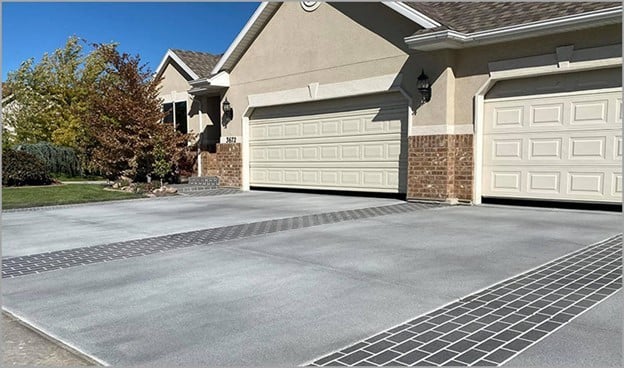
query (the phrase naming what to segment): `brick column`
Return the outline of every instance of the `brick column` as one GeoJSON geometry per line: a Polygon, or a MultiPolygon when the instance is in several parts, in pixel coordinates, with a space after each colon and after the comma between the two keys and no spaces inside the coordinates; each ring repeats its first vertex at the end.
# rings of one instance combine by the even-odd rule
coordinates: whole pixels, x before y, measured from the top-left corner
{"type": "Polygon", "coordinates": [[[458,200],[467,201],[472,201],[473,163],[473,137],[471,133],[462,135],[434,135],[410,136],[408,142],[408,190],[407,195],[408,199],[420,199],[446,201],[458,200]]]}
{"type": "Polygon", "coordinates": [[[225,187],[236,187],[240,188],[242,185],[242,145],[239,143],[226,144],[220,143],[217,146],[217,152],[216,152],[219,169],[220,186],[225,187]]]}
{"type": "Polygon", "coordinates": [[[242,163],[241,144],[217,144],[217,148],[215,153],[206,152],[206,151],[201,152],[202,162],[202,171],[201,176],[215,176],[219,178],[220,187],[235,187],[240,188],[242,185],[242,163]]]}

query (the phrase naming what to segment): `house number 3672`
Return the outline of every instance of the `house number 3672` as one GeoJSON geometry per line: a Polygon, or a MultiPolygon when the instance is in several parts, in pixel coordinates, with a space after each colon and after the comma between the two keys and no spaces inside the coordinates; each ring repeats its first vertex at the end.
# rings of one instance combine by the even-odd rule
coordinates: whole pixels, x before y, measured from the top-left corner
{"type": "Polygon", "coordinates": [[[237,137],[233,136],[229,136],[231,137],[225,137],[225,142],[228,143],[236,143],[237,141],[237,137]]]}

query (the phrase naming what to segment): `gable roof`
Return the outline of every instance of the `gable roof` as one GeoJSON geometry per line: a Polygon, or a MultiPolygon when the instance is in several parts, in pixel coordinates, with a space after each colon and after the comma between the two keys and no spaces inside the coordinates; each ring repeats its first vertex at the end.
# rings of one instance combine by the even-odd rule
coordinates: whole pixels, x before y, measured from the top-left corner
{"type": "MultiPolygon", "coordinates": [[[[448,29],[464,33],[469,33],[541,21],[617,7],[622,4],[618,2],[403,2],[407,6],[436,20],[441,24],[441,29],[448,29]]],[[[415,33],[427,33],[426,29],[415,33]]]]}
{"type": "Polygon", "coordinates": [[[210,77],[212,70],[219,60],[223,54],[218,55],[214,55],[209,53],[186,50],[174,49],[170,49],[200,78],[210,77]]]}
{"type": "MultiPolygon", "coordinates": [[[[597,26],[621,21],[621,2],[450,2],[425,2],[384,1],[380,2],[423,28],[412,35],[406,35],[405,41],[411,48],[425,50],[453,47],[475,41],[470,34],[481,32],[494,31],[483,36],[491,43],[496,42],[496,37],[504,37],[513,32],[513,39],[533,36],[542,31],[546,33],[573,27],[580,23],[585,27],[597,26]],[[426,45],[420,49],[417,44],[422,41],[426,45]],[[552,24],[546,24],[553,19],[558,20],[552,24]],[[503,28],[506,32],[495,32],[503,28]],[[452,42],[444,41],[450,38],[452,42]]],[[[261,3],[244,27],[211,71],[212,75],[231,70],[265,26],[281,4],[267,1],[261,3]]]]}
{"type": "Polygon", "coordinates": [[[163,71],[169,60],[174,61],[192,80],[207,77],[211,75],[211,71],[222,55],[214,55],[209,53],[186,50],[174,49],[168,49],[156,70],[154,74],[155,77],[159,76],[163,71]]]}

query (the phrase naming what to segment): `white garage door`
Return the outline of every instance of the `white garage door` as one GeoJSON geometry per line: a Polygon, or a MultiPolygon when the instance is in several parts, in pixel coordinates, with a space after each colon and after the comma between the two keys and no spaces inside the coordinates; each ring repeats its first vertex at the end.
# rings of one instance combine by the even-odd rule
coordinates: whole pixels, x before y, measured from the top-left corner
{"type": "Polygon", "coordinates": [[[407,121],[407,106],[405,100],[399,93],[381,95],[263,108],[255,111],[250,121],[250,186],[266,187],[383,192],[405,192],[403,185],[406,172],[406,148],[405,143],[407,121]]]}
{"type": "Polygon", "coordinates": [[[622,149],[621,88],[568,93],[493,99],[485,101],[483,181],[483,197],[499,197],[598,202],[621,202],[622,190],[622,149]]]}

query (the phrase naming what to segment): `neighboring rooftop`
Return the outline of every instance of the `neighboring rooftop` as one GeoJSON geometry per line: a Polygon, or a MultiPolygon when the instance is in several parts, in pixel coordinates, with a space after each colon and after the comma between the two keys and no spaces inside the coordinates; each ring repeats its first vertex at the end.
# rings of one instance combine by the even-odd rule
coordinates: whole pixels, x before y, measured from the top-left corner
{"type": "Polygon", "coordinates": [[[435,29],[419,31],[415,34],[425,33],[442,29],[449,29],[464,33],[469,33],[541,21],[621,6],[621,2],[402,2],[405,4],[439,22],[442,26],[435,29]]]}
{"type": "Polygon", "coordinates": [[[222,55],[214,55],[209,53],[186,50],[175,49],[171,49],[187,66],[201,78],[205,78],[210,76],[212,70],[219,60],[222,55]]]}

